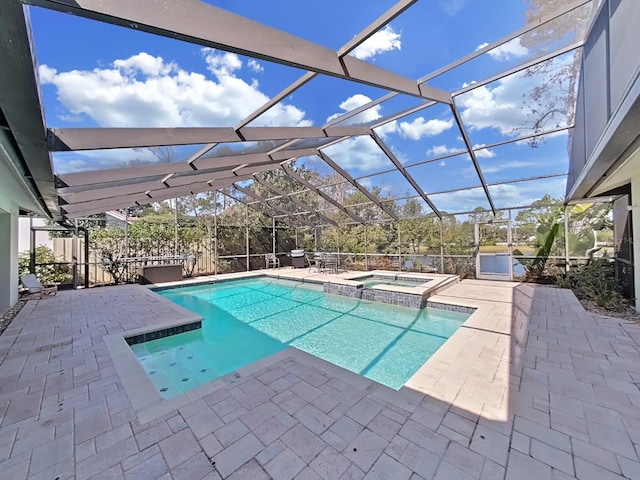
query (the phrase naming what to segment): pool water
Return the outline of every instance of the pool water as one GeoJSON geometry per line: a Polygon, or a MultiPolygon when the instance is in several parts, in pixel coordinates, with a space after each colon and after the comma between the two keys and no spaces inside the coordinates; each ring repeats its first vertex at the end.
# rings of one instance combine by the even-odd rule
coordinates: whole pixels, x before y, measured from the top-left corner
{"type": "Polygon", "coordinates": [[[407,287],[415,287],[422,284],[428,280],[413,281],[403,280],[390,279],[388,280],[384,279],[380,279],[372,278],[370,279],[365,279],[361,280],[355,279],[357,281],[362,281],[364,288],[370,288],[374,286],[381,285],[385,285],[407,287]]]}
{"type": "Polygon", "coordinates": [[[157,291],[162,296],[204,317],[201,329],[131,346],[134,352],[163,396],[168,398],[243,367],[272,354],[292,346],[398,390],[459,327],[470,315],[431,308],[418,310],[326,294],[321,285],[260,278],[157,291]]]}

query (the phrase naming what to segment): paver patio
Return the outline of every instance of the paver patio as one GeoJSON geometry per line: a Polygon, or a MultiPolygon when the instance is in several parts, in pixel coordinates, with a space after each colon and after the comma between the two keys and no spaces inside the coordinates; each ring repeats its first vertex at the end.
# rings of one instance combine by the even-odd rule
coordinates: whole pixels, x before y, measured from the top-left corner
{"type": "Polygon", "coordinates": [[[102,338],[108,335],[187,316],[184,310],[141,286],[120,286],[59,293],[56,297],[30,301],[0,338],[0,479],[138,478],[187,479],[337,478],[350,479],[591,479],[640,478],[640,325],[585,312],[570,291],[537,285],[465,280],[433,298],[437,301],[481,307],[400,391],[394,391],[301,352],[287,350],[257,367],[226,376],[222,386],[200,398],[190,399],[177,409],[141,424],[102,338]]]}

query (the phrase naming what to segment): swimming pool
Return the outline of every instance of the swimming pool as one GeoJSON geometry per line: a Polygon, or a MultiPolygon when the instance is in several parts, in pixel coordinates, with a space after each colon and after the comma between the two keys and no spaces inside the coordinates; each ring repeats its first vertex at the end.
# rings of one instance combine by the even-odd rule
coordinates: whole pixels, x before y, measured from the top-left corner
{"type": "Polygon", "coordinates": [[[468,314],[429,308],[418,310],[325,294],[322,285],[274,279],[256,278],[163,290],[156,293],[204,317],[201,329],[139,344],[131,347],[154,383],[166,399],[196,386],[236,370],[277,352],[292,346],[398,390],[456,330],[468,318],[468,314]]]}

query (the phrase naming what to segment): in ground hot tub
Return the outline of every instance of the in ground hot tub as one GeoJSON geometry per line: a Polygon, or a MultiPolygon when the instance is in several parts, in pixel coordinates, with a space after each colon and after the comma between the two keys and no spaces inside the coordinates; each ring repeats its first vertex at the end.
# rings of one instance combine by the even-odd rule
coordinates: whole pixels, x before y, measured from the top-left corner
{"type": "Polygon", "coordinates": [[[182,264],[169,264],[165,265],[147,265],[138,267],[139,284],[155,284],[159,283],[179,281],[183,279],[183,268],[182,264]]]}

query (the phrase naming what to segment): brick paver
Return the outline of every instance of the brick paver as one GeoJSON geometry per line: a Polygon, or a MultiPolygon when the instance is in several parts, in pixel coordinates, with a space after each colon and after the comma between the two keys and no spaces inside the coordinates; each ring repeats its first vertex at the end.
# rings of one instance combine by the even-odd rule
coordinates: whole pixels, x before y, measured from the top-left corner
{"type": "Polygon", "coordinates": [[[229,377],[218,390],[193,400],[164,415],[141,424],[129,400],[102,338],[106,335],[186,317],[185,311],[141,286],[122,286],[61,293],[54,297],[30,301],[0,338],[0,479],[34,478],[142,478],[182,479],[263,478],[499,479],[640,478],[640,325],[585,312],[570,292],[545,286],[465,280],[434,297],[435,301],[477,306],[477,312],[398,393],[294,350],[259,369],[229,377]]]}

